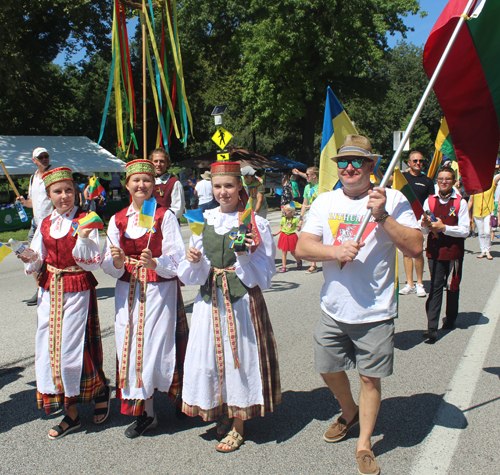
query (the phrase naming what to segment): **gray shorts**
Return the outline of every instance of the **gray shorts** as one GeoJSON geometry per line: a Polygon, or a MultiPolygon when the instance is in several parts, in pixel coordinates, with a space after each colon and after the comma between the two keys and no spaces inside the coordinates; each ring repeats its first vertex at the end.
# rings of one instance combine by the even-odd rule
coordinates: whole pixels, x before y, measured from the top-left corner
{"type": "Polygon", "coordinates": [[[317,372],[324,374],[338,372],[356,368],[361,375],[379,378],[390,376],[393,371],[394,347],[393,339],[394,333],[394,320],[390,319],[379,322],[355,324],[347,324],[335,320],[323,312],[314,334],[315,348],[315,368],[317,372]]]}

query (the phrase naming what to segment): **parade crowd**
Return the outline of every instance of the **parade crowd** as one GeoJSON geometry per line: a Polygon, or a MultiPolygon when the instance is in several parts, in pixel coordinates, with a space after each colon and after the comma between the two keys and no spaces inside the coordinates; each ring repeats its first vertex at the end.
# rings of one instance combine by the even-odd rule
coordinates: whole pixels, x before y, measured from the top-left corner
{"type": "Polygon", "coordinates": [[[281,274],[287,271],[287,252],[291,253],[299,270],[305,260],[311,263],[305,274],[316,273],[321,262],[325,282],[320,291],[321,315],[314,334],[315,368],[339,402],[342,412],[322,436],[327,443],[340,442],[357,423],[360,429],[355,455],[360,475],[381,473],[370,442],[381,403],[381,380],[393,373],[395,321],[397,314],[397,248],[403,253],[406,283],[399,294],[425,296],[428,327],[422,336],[430,343],[436,342],[443,296],[446,289],[446,315],[441,328],[453,331],[458,314],[465,239],[470,235],[472,215],[482,252],[476,257],[491,260],[490,247],[495,227],[498,175],[493,178],[491,190],[467,198],[453,168],[445,164],[437,173],[436,184],[422,173],[423,155],[412,151],[405,177],[426,212],[418,218],[402,192],[374,185],[370,179],[379,156],[373,153],[369,139],[350,134],[332,160],[336,162],[342,188],[318,194],[319,168],[284,173],[281,199],[282,213],[279,230],[273,234],[266,218],[268,209],[263,182],[251,167],[229,162],[216,162],[197,182],[191,174],[186,187],[168,171],[171,159],[164,149],[155,149],[147,159],[130,161],[126,166],[125,186],[130,196],[130,205],[110,218],[104,248],[100,248],[97,229],[76,229],[78,221],[87,215],[85,190],[76,186],[72,171],[68,167],[50,168],[48,150],[36,148],[32,157],[37,169],[30,182],[29,196],[21,202],[34,209],[28,244],[35,256],[21,255],[26,273],[34,275],[37,282],[36,382],[38,407],[49,414],[65,408],[65,417],[47,433],[50,439],[58,439],[82,427],[76,404],[95,402],[93,422],[101,425],[109,416],[111,389],[104,371],[95,279],[92,272],[100,268],[115,279],[116,397],[121,400],[121,412],[134,418],[124,435],[135,439],[158,424],[152,401],[156,390],[167,393],[177,407],[178,413],[215,422],[219,441],[214,449],[226,453],[238,450],[245,440],[245,421],[272,411],[282,400],[277,347],[262,290],[269,289],[276,270],[274,236],[279,235],[278,247],[282,252],[281,274]],[[203,209],[204,227],[200,235],[193,233],[186,251],[178,222],[186,207],[203,209]],[[181,291],[182,284],[199,286],[189,329],[181,291]],[[141,206],[154,195],[157,203],[151,228],[141,226],[141,206]],[[241,250],[234,245],[250,197],[253,210],[241,250]],[[346,371],[356,369],[360,382],[360,393],[356,403],[346,371]],[[424,237],[431,284],[428,295],[423,285],[424,237]],[[369,208],[373,212],[359,242],[354,239],[369,208]],[[301,195],[296,178],[304,178],[308,183],[301,195]],[[297,199],[304,198],[297,217],[297,199]]]}

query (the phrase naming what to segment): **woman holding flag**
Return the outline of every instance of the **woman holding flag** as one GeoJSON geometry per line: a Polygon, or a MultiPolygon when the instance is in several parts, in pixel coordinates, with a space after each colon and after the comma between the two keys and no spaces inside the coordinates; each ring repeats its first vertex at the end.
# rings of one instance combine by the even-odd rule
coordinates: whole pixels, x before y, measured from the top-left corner
{"type": "Polygon", "coordinates": [[[65,166],[46,172],[42,177],[47,193],[55,209],[38,227],[30,247],[36,254],[34,258],[19,256],[24,262],[27,275],[41,271],[37,313],[38,319],[36,339],[36,371],[38,408],[44,408],[47,414],[58,411],[64,404],[66,415],[60,424],[52,428],[47,436],[52,439],[58,439],[78,429],[81,425],[75,403],[89,403],[95,400],[94,422],[98,424],[104,422],[108,416],[110,391],[102,367],[102,348],[95,287],[98,283],[90,271],[98,270],[100,261],[98,227],[102,228],[102,223],[93,212],[96,219],[74,206],[75,186],[71,170],[65,166]]]}
{"type": "Polygon", "coordinates": [[[275,257],[276,249],[268,221],[253,214],[250,201],[244,208],[246,197],[243,187],[239,163],[219,162],[212,165],[212,181],[214,196],[221,206],[204,212],[205,224],[200,236],[193,235],[185,258],[179,265],[178,276],[185,284],[201,286],[193,308],[190,338],[186,354],[183,394],[183,411],[193,417],[199,415],[206,421],[217,420],[217,435],[225,438],[215,447],[218,452],[231,452],[238,449],[244,440],[244,421],[274,410],[274,406],[282,401],[276,344],[261,289],[269,289],[275,270],[275,257]],[[239,225],[251,222],[251,234],[245,238],[246,250],[238,253],[233,249],[238,237],[239,225]]]}
{"type": "Polygon", "coordinates": [[[117,397],[122,399],[121,413],[137,417],[136,421],[126,429],[125,434],[128,438],[135,438],[157,425],[157,419],[153,407],[153,397],[155,389],[166,392],[180,408],[181,402],[182,372],[188,332],[187,322],[177,274],[177,267],[184,254],[184,245],[177,220],[172,212],[162,207],[156,207],[156,201],[152,197],[155,170],[152,162],[145,160],[133,160],[126,165],[126,187],[132,199],[131,205],[111,218],[108,228],[108,240],[102,265],[104,272],[118,279],[115,292],[115,331],[117,351],[117,397]]]}

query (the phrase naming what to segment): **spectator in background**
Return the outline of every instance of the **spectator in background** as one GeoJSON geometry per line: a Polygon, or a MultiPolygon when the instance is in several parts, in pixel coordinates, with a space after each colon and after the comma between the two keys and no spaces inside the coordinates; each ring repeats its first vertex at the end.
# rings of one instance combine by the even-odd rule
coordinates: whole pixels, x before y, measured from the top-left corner
{"type": "Polygon", "coordinates": [[[293,201],[293,193],[291,181],[291,171],[286,171],[283,175],[282,184],[283,186],[281,196],[281,207],[282,209],[287,205],[293,201]]]}
{"type": "Polygon", "coordinates": [[[301,194],[299,189],[299,185],[298,185],[296,176],[292,174],[290,179],[291,181],[292,190],[293,196],[294,201],[302,202],[301,194]]]}
{"type": "Polygon", "coordinates": [[[211,171],[205,171],[201,176],[202,180],[196,184],[196,191],[198,195],[198,207],[204,211],[210,209],[216,208],[218,205],[217,201],[214,198],[211,179],[211,171]]]}
{"type": "Polygon", "coordinates": [[[190,171],[189,174],[188,182],[189,190],[189,205],[190,209],[197,209],[198,205],[198,198],[196,190],[196,184],[197,184],[193,171],[190,171]]]}
{"type": "MultiPolygon", "coordinates": [[[[419,151],[412,151],[407,162],[409,170],[402,173],[417,198],[422,205],[428,197],[434,195],[434,184],[432,180],[426,176],[423,172],[424,157],[419,151]]],[[[426,297],[426,292],[423,283],[424,258],[423,253],[415,259],[415,268],[417,280],[416,286],[414,285],[413,276],[413,259],[405,254],[403,259],[407,283],[404,288],[399,291],[400,295],[406,295],[415,293],[420,297],[426,297]]]]}
{"type": "MultiPolygon", "coordinates": [[[[44,182],[41,177],[50,167],[50,159],[47,149],[41,147],[34,149],[32,155],[32,160],[38,170],[30,177],[28,195],[27,199],[21,196],[18,199],[24,207],[33,208],[33,216],[30,230],[28,236],[28,247],[30,246],[36,230],[43,220],[52,213],[53,207],[52,203],[47,194],[44,182]]],[[[31,299],[26,301],[27,306],[32,306],[37,305],[38,287],[38,274],[33,273],[37,284],[37,290],[31,299]]]]}
{"type": "Polygon", "coordinates": [[[471,195],[468,204],[469,210],[472,210],[472,214],[477,230],[481,252],[476,258],[482,258],[486,257],[489,261],[493,259],[490,253],[491,243],[491,234],[490,217],[494,210],[494,196],[500,176],[498,173],[494,178],[490,189],[482,193],[471,195]]]}
{"type": "Polygon", "coordinates": [[[252,207],[255,213],[264,218],[268,217],[267,216],[268,207],[265,195],[264,181],[260,177],[256,176],[255,170],[249,166],[241,168],[242,177],[243,175],[245,189],[249,197],[252,197],[252,207]]]}

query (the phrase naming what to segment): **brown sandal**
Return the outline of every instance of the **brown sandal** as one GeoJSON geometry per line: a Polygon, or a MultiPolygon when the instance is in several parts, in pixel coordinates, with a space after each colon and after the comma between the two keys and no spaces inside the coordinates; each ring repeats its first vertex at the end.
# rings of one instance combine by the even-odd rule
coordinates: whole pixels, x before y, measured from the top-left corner
{"type": "Polygon", "coordinates": [[[242,445],[245,440],[243,436],[239,434],[236,430],[232,430],[228,432],[225,438],[220,441],[216,448],[217,452],[226,453],[232,452],[238,449],[242,445]],[[230,447],[229,449],[223,449],[218,446],[222,444],[226,445],[230,447]]]}
{"type": "Polygon", "coordinates": [[[221,416],[220,416],[216,424],[216,428],[217,436],[220,438],[224,437],[230,430],[232,426],[234,418],[229,418],[228,415],[223,415],[221,416]]]}

